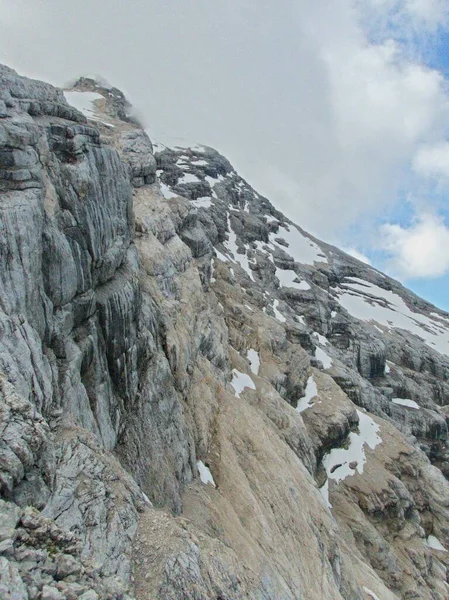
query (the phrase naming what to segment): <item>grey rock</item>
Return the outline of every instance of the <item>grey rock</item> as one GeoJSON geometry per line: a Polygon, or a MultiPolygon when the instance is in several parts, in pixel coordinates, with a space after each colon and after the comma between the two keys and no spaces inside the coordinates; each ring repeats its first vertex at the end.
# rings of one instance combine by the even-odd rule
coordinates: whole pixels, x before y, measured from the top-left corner
{"type": "MultiPolygon", "coordinates": [[[[353,284],[362,302],[386,306],[393,293],[420,319],[431,319],[429,329],[449,330],[449,317],[385,276],[294,226],[234,171],[230,162],[210,147],[178,148],[157,151],[134,118],[122,93],[103,82],[81,77],[75,89],[101,93],[106,125],[87,118],[67,103],[61,90],[17,75],[12,69],[0,66],[0,494],[0,596],[19,600],[126,599],[132,594],[133,562],[140,567],[136,590],[163,598],[294,599],[315,575],[323,579],[326,598],[361,599],[363,583],[357,563],[378,587],[379,597],[394,598],[387,588],[396,590],[399,596],[443,600],[443,567],[431,562],[421,540],[433,531],[447,544],[448,466],[447,433],[449,394],[449,359],[413,332],[359,320],[344,308],[340,294],[353,284]],[[401,452],[377,464],[375,493],[357,480],[338,489],[332,520],[313,483],[324,484],[323,455],[349,441],[359,424],[356,407],[365,409],[388,430],[382,448],[394,437],[401,452]],[[233,368],[254,378],[254,387],[237,399],[231,386],[233,368]],[[276,486],[260,471],[258,481],[251,480],[260,459],[268,471],[281,456],[292,484],[283,487],[283,467],[270,472],[276,486]],[[200,486],[196,462],[206,456],[218,486],[200,486]],[[302,412],[296,411],[313,376],[318,386],[316,400],[302,412]],[[288,541],[289,560],[269,561],[280,534],[288,541]],[[318,546],[320,554],[307,576],[296,570],[318,546]],[[252,373],[248,361],[248,350],[260,352],[260,373],[252,373]],[[152,535],[136,541],[136,530],[148,518],[152,535]],[[357,539],[356,562],[336,525],[337,520],[347,540],[357,539]],[[392,398],[411,399],[420,409],[394,404],[392,398]],[[189,514],[193,525],[158,510],[189,514]],[[294,520],[309,510],[314,514],[302,524],[294,520]],[[228,459],[241,488],[233,488],[228,459]],[[169,187],[172,198],[163,198],[160,182],[169,187]],[[260,446],[253,420],[265,436],[260,446]],[[304,255],[316,248],[315,264],[304,255]],[[350,506],[337,507],[352,494],[350,506]],[[302,239],[297,251],[291,235],[302,239]],[[275,448],[275,456],[266,457],[266,449],[275,448]],[[289,285],[281,284],[290,270],[289,285]],[[302,532],[296,540],[293,524],[302,532]],[[136,543],[147,549],[140,555],[136,543]]],[[[367,460],[381,461],[375,450],[367,460]]]]}
{"type": "Polygon", "coordinates": [[[16,527],[20,519],[22,511],[13,503],[0,500],[0,541],[8,540],[14,537],[16,527]]]}
{"type": "Polygon", "coordinates": [[[22,579],[16,566],[3,557],[0,557],[0,597],[5,600],[28,600],[28,594],[27,589],[22,579]]]}
{"type": "Polygon", "coordinates": [[[52,586],[44,585],[42,589],[41,595],[41,599],[44,600],[64,600],[64,596],[60,591],[59,593],[58,589],[52,586]]]}
{"type": "Polygon", "coordinates": [[[88,591],[79,596],[80,600],[98,600],[98,595],[95,591],[91,590],[88,591]]]}

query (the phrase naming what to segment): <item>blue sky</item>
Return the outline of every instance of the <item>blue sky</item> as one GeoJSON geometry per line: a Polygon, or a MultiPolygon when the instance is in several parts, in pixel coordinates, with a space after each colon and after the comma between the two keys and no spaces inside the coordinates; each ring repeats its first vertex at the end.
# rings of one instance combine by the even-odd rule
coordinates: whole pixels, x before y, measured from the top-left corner
{"type": "MultiPolygon", "coordinates": [[[[435,250],[439,247],[442,255],[449,253],[449,235],[444,235],[444,227],[449,226],[449,192],[447,172],[443,172],[446,165],[440,164],[432,171],[432,177],[425,181],[406,172],[404,186],[398,195],[397,202],[391,205],[388,215],[378,216],[374,227],[378,232],[392,224],[401,228],[403,250],[407,243],[405,232],[415,231],[416,235],[409,243],[424,253],[427,247],[433,243],[436,229],[434,221],[439,219],[441,239],[435,250]],[[434,215],[433,228],[431,220],[427,228],[423,226],[419,235],[417,231],[420,214],[434,215]],[[416,198],[409,198],[416,194],[416,198]]],[[[411,56],[413,61],[418,62],[439,73],[444,79],[443,87],[449,88],[449,26],[447,8],[444,7],[432,27],[427,27],[421,22],[412,27],[408,21],[406,27],[396,27],[397,23],[394,18],[389,21],[383,35],[384,39],[395,38],[411,56]],[[414,29],[414,35],[408,35],[414,29]]],[[[413,266],[404,270],[392,258],[392,248],[386,248],[371,242],[366,245],[365,253],[373,265],[398,278],[416,293],[449,312],[449,262],[444,260],[442,266],[436,269],[437,273],[432,273],[432,269],[416,268],[417,276],[413,272],[413,266]]],[[[364,230],[364,224],[356,221],[351,226],[349,236],[364,230]]],[[[440,144],[447,138],[443,129],[440,144]]],[[[395,3],[397,7],[402,3],[395,3]]]]}
{"type": "Polygon", "coordinates": [[[254,187],[303,228],[327,242],[367,256],[376,267],[397,278],[435,304],[449,311],[449,55],[448,0],[214,0],[169,0],[135,0],[132,11],[122,0],[108,0],[107,10],[96,0],[48,0],[32,3],[27,0],[0,0],[0,60],[27,76],[43,79],[61,86],[80,75],[98,74],[125,92],[156,140],[165,134],[213,146],[223,153],[254,187]]]}

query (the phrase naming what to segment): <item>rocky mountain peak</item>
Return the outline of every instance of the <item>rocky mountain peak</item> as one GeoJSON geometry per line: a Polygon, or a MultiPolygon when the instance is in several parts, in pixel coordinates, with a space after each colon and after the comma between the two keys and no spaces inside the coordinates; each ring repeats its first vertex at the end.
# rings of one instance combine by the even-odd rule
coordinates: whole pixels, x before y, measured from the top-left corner
{"type": "Polygon", "coordinates": [[[227,159],[208,146],[157,143],[132,117],[124,94],[100,79],[80,78],[72,88],[63,91],[0,66],[0,490],[0,596],[9,600],[136,600],[162,599],[345,600],[444,599],[448,598],[449,536],[449,468],[447,444],[449,393],[449,315],[424,301],[386,275],[314,237],[289,220],[244,180],[227,159]]]}

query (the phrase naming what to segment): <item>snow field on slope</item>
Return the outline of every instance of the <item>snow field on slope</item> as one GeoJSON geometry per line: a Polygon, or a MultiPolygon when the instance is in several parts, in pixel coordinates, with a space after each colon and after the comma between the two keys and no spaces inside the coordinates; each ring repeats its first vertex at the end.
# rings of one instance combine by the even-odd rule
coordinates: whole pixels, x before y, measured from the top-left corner
{"type": "Polygon", "coordinates": [[[368,445],[371,449],[375,449],[382,441],[379,433],[379,427],[371,417],[357,409],[359,419],[358,432],[351,432],[348,437],[348,444],[347,448],[335,448],[325,455],[323,459],[323,464],[329,478],[334,480],[338,483],[347,477],[354,474],[354,468],[361,474],[363,471],[366,461],[365,446],[368,445]],[[352,469],[349,465],[355,462],[358,464],[352,469]]]}
{"type": "Polygon", "coordinates": [[[305,281],[296,282],[295,279],[299,279],[298,275],[292,270],[285,270],[277,268],[276,271],[276,277],[279,279],[281,286],[286,287],[295,288],[301,290],[310,290],[311,288],[309,284],[305,281]]]}
{"type": "Polygon", "coordinates": [[[100,100],[104,100],[104,98],[101,94],[87,91],[83,92],[79,91],[63,91],[64,95],[67,102],[87,117],[88,119],[100,122],[109,127],[115,128],[115,126],[100,119],[96,112],[96,108],[93,101],[100,100]]]}
{"type": "Polygon", "coordinates": [[[270,242],[283,250],[287,253],[291,255],[294,260],[299,263],[312,265],[316,262],[328,262],[321,249],[318,245],[300,232],[294,225],[290,224],[290,231],[285,227],[281,226],[277,234],[271,233],[270,236],[270,242]],[[282,238],[288,243],[288,248],[283,247],[282,245],[275,241],[276,236],[282,238]]]}
{"type": "Polygon", "coordinates": [[[226,249],[228,254],[230,254],[233,258],[232,260],[240,265],[242,268],[248,275],[253,282],[254,278],[252,271],[249,266],[249,261],[247,256],[242,254],[238,254],[237,242],[237,238],[236,234],[232,228],[229,214],[228,216],[228,230],[229,232],[227,241],[223,242],[223,245],[226,249]]]}
{"type": "Polygon", "coordinates": [[[376,285],[357,278],[350,278],[350,280],[344,283],[344,288],[337,289],[338,295],[338,301],[347,312],[357,319],[365,321],[374,321],[390,329],[403,329],[419,337],[431,348],[449,357],[449,326],[445,325],[442,319],[428,316],[411,311],[400,296],[391,291],[385,290],[376,285]]]}

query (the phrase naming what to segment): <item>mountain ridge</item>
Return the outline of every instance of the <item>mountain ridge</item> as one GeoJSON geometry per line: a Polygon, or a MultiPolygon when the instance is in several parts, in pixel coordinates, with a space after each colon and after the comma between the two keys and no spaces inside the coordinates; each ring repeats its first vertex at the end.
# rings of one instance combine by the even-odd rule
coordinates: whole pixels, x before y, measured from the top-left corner
{"type": "Polygon", "coordinates": [[[1,258],[0,347],[1,432],[0,589],[5,598],[25,600],[162,598],[290,600],[294,598],[346,600],[445,599],[448,593],[449,504],[447,426],[449,399],[449,316],[382,273],[299,229],[235,172],[228,160],[209,147],[177,148],[153,146],[120,91],[85,77],[64,92],[0,66],[0,195],[1,258]]]}

